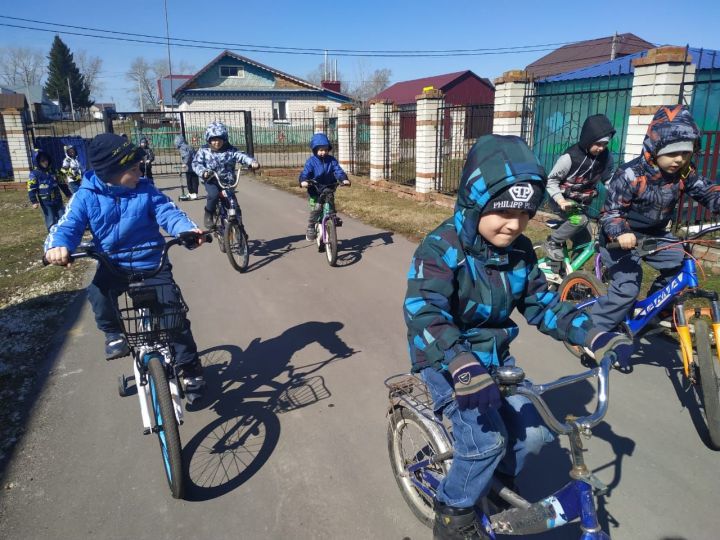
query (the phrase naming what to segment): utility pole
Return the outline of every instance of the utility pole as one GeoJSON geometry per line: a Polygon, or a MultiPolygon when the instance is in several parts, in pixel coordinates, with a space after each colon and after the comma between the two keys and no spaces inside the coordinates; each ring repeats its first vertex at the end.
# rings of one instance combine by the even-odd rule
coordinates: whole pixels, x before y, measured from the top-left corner
{"type": "Polygon", "coordinates": [[[69,94],[69,97],[71,109],[72,119],[75,120],[75,116],[73,102],[71,88],[69,77],[67,77],[67,81],[69,94]]]}
{"type": "MultiPolygon", "coordinates": [[[[173,110],[174,91],[173,86],[173,76],[171,58],[169,32],[168,14],[167,9],[167,0],[164,0],[165,21],[166,29],[167,51],[168,61],[168,65],[170,84],[170,94],[169,98],[163,95],[163,107],[167,106],[165,102],[169,100],[170,107],[171,113],[173,110]]],[[[162,89],[162,78],[160,84],[162,89]]]]}
{"type": "Polygon", "coordinates": [[[139,102],[141,110],[144,114],[144,110],[143,99],[142,90],[140,78],[138,78],[138,86],[139,102]]]}
{"type": "Polygon", "coordinates": [[[617,50],[617,41],[618,35],[616,31],[612,38],[610,60],[614,60],[616,58],[617,50]]]}

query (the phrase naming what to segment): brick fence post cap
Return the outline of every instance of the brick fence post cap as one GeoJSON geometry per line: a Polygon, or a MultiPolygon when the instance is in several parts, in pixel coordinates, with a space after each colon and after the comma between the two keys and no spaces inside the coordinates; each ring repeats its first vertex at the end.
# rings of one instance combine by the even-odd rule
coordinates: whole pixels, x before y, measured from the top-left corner
{"type": "Polygon", "coordinates": [[[494,84],[501,84],[509,82],[528,82],[530,79],[530,74],[523,70],[511,70],[503,73],[501,77],[499,77],[494,80],[494,84]]]}
{"type": "Polygon", "coordinates": [[[353,110],[356,108],[355,105],[345,103],[347,104],[343,104],[338,107],[339,110],[353,110]]]}
{"type": "Polygon", "coordinates": [[[315,106],[313,110],[315,112],[328,112],[328,107],[321,105],[317,105],[319,106],[315,106]]]}
{"type": "Polygon", "coordinates": [[[423,99],[441,99],[444,95],[442,91],[438,89],[431,88],[424,89],[422,94],[416,96],[415,99],[417,101],[423,99]]]}
{"type": "Polygon", "coordinates": [[[390,105],[394,103],[391,100],[387,99],[372,99],[367,102],[371,105],[379,104],[390,105]]]}
{"type": "Polygon", "coordinates": [[[664,46],[648,50],[646,56],[632,60],[632,65],[635,67],[653,65],[664,63],[690,63],[693,57],[687,52],[685,47],[669,46],[664,46]]]}

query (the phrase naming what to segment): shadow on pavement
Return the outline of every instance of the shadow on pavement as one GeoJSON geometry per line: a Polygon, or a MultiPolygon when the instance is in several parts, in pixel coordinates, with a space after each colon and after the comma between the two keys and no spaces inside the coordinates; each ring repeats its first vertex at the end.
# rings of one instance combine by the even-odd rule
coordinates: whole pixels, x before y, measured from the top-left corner
{"type": "Polygon", "coordinates": [[[339,238],[338,243],[338,248],[337,267],[343,267],[352,265],[360,261],[362,254],[368,249],[393,244],[393,232],[388,231],[384,231],[379,233],[348,239],[339,238]]]}
{"type": "Polygon", "coordinates": [[[249,240],[249,249],[252,262],[248,266],[246,273],[259,269],[271,263],[290,252],[297,249],[292,243],[306,240],[304,235],[292,235],[265,241],[261,239],[253,240],[249,240]]]}
{"type": "Polygon", "coordinates": [[[206,407],[211,407],[219,417],[197,433],[184,447],[185,462],[188,466],[189,484],[186,499],[193,501],[209,500],[223,495],[244,484],[266,463],[278,443],[281,429],[278,415],[312,405],[331,396],[322,376],[315,374],[332,362],[348,358],[357,352],[348,346],[337,334],[345,326],[338,322],[312,322],[303,323],[287,330],[277,337],[263,341],[257,338],[244,351],[235,346],[219,346],[202,352],[208,391],[204,399],[206,407]],[[291,363],[294,354],[310,344],[320,344],[329,355],[308,365],[296,366],[291,363]]]}

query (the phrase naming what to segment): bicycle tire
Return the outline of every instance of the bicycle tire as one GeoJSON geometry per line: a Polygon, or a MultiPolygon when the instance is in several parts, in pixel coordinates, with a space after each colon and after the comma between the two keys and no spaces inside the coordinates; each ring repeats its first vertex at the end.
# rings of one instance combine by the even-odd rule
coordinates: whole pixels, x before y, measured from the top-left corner
{"type": "Polygon", "coordinates": [[[231,221],[227,223],[224,233],[224,241],[226,253],[232,267],[239,272],[244,272],[247,268],[249,261],[249,251],[246,233],[238,222],[231,221]]]}
{"type": "Polygon", "coordinates": [[[184,475],[184,469],[182,461],[182,449],[176,416],[163,361],[157,357],[152,357],[148,363],[148,381],[151,399],[152,412],[154,416],[157,429],[157,434],[160,445],[164,468],[169,487],[173,498],[179,499],[183,498],[185,486],[184,475]]]}
{"type": "Polygon", "coordinates": [[[695,341],[695,348],[700,378],[700,386],[710,440],[714,449],[720,450],[720,367],[715,357],[710,339],[710,328],[706,320],[697,318],[693,320],[695,341]]]}
{"type": "Polygon", "coordinates": [[[336,266],[337,260],[337,232],[334,218],[330,217],[326,222],[325,226],[326,232],[325,247],[326,257],[329,265],[333,267],[336,266]]]}
{"type": "Polygon", "coordinates": [[[225,236],[224,232],[227,228],[227,222],[225,221],[225,225],[221,227],[223,223],[223,218],[217,217],[215,221],[214,235],[215,235],[219,249],[220,249],[221,253],[226,253],[226,249],[224,237],[225,236]]]}
{"type": "MultiPolygon", "coordinates": [[[[420,450],[409,451],[413,461],[417,462],[450,449],[451,445],[447,438],[437,433],[432,433],[420,419],[416,413],[405,407],[398,407],[390,414],[387,433],[390,462],[393,474],[403,497],[413,513],[422,523],[429,527],[433,526],[434,516],[433,499],[414,485],[406,470],[411,460],[403,456],[403,435],[406,430],[412,429],[418,432],[423,444],[420,450]]],[[[449,468],[449,460],[434,465],[435,473],[446,475],[449,468]]],[[[422,481],[419,477],[419,472],[415,472],[415,479],[422,481]]]]}
{"type": "MultiPolygon", "coordinates": [[[[596,278],[594,275],[583,271],[578,271],[568,275],[559,286],[558,293],[561,301],[571,302],[575,304],[607,294],[607,286],[596,278]]],[[[583,347],[564,342],[565,347],[575,356],[582,359],[586,354],[583,347]]]]}

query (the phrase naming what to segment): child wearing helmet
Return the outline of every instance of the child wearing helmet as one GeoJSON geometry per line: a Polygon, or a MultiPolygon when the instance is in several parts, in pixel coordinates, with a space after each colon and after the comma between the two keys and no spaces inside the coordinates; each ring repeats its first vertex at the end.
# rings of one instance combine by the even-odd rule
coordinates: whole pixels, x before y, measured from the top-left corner
{"type": "Polygon", "coordinates": [[[144,152],[144,156],[140,164],[140,170],[142,175],[149,179],[154,184],[154,179],[152,173],[152,163],[154,162],[155,158],[154,152],[150,146],[149,141],[146,137],[142,137],[139,142],[139,146],[144,152]]]}
{"type": "MultiPolygon", "coordinates": [[[[678,240],[665,229],[676,212],[676,206],[681,194],[685,193],[715,213],[720,212],[720,186],[699,174],[691,156],[699,149],[700,132],[689,110],[683,105],[661,106],[656,112],[647,130],[641,155],[620,167],[607,185],[608,192],[600,222],[602,233],[600,240],[600,252],[603,262],[609,268],[610,282],[607,295],[599,298],[589,311],[598,328],[613,330],[624,318],[638,296],[642,279],[641,259],[634,250],[639,237],[658,237],[660,247],[678,240]],[[606,248],[608,242],[617,242],[620,247],[611,249],[606,248]]],[[[645,262],[660,272],[649,291],[649,295],[665,287],[680,270],[684,257],[683,249],[665,249],[643,258],[645,262]]]]}
{"type": "Polygon", "coordinates": [[[71,193],[74,194],[79,189],[83,173],[82,166],[78,158],[77,151],[73,145],[68,145],[64,147],[65,153],[65,157],[60,171],[66,180],[71,193]]]}
{"type": "MultiPolygon", "coordinates": [[[[51,156],[43,150],[35,150],[33,157],[33,169],[30,173],[27,184],[29,200],[33,207],[42,209],[46,226],[48,230],[58,222],[64,211],[64,207],[61,194],[61,185],[53,168],[51,156]]],[[[70,192],[65,194],[69,198],[70,192]]]]}
{"type": "Polygon", "coordinates": [[[203,182],[207,195],[206,203],[204,211],[204,225],[207,230],[213,227],[213,217],[218,203],[220,188],[215,181],[210,180],[216,172],[222,181],[228,183],[234,183],[236,163],[249,166],[256,170],[259,166],[258,162],[252,157],[240,151],[229,143],[227,127],[221,122],[215,121],[208,126],[205,133],[206,144],[199,149],[192,160],[192,169],[203,182]]]}
{"type": "Polygon", "coordinates": [[[299,176],[300,187],[307,188],[310,210],[306,232],[306,239],[313,242],[316,238],[315,225],[322,211],[317,199],[319,192],[316,186],[309,183],[308,180],[313,180],[322,185],[331,185],[338,181],[345,185],[351,185],[345,172],[340,166],[336,158],[330,154],[332,147],[325,133],[315,133],[311,139],[310,146],[313,155],[308,158],[302,171],[299,176]]]}
{"type": "Polygon", "coordinates": [[[449,471],[438,487],[435,505],[434,539],[489,538],[479,521],[475,503],[488,492],[493,475],[511,487],[527,457],[553,438],[529,400],[519,395],[502,397],[492,375],[499,366],[515,364],[508,347],[520,330],[511,318],[515,308],[524,315],[526,321],[554,339],[589,346],[599,359],[612,351],[624,366],[632,353],[632,343],[625,335],[596,331],[590,318],[551,292],[537,262],[531,241],[522,234],[545,195],[546,174],[523,140],[514,136],[485,135],[479,138],[466,157],[453,216],[425,237],[415,252],[409,270],[404,309],[412,371],[420,374],[432,397],[434,410],[452,422],[454,438],[454,457],[449,471]]]}

